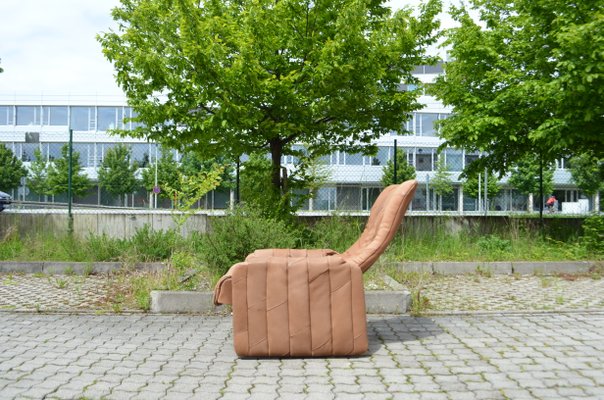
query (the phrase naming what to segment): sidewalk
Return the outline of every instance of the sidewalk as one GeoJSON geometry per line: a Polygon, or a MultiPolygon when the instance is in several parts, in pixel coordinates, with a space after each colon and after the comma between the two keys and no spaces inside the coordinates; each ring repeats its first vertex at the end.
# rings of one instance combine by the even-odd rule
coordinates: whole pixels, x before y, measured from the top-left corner
{"type": "Polygon", "coordinates": [[[302,399],[604,399],[604,280],[588,276],[483,275],[475,273],[467,275],[434,276],[421,284],[420,295],[428,299],[429,305],[422,317],[383,315],[369,315],[368,322],[370,349],[367,355],[356,358],[298,359],[239,359],[232,349],[231,316],[169,315],[146,314],[128,305],[121,297],[119,276],[96,275],[84,276],[29,274],[0,274],[0,399],[302,399]]]}
{"type": "MultiPolygon", "coordinates": [[[[485,276],[476,273],[462,275],[432,276],[420,285],[420,295],[428,299],[428,306],[422,313],[473,312],[492,311],[497,312],[520,311],[558,311],[581,310],[604,311],[604,279],[595,279],[587,275],[536,276],[532,275],[495,275],[485,276]]],[[[74,275],[0,274],[0,311],[92,313],[141,312],[139,308],[123,294],[129,291],[119,276],[103,275],[78,276],[74,275]]]]}
{"type": "Polygon", "coordinates": [[[238,359],[232,348],[230,317],[125,315],[42,315],[19,313],[0,313],[0,398],[62,399],[261,399],[604,399],[604,312],[578,313],[503,315],[443,316],[428,318],[404,316],[369,316],[370,350],[366,356],[355,358],[301,359],[238,359]]]}

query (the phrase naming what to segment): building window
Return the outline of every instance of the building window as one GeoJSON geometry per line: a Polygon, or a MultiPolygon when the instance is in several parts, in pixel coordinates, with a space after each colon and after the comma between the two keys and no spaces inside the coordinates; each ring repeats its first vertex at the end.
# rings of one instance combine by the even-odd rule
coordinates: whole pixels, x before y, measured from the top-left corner
{"type": "Polygon", "coordinates": [[[42,124],[49,126],[68,126],[68,112],[66,106],[43,106],[43,119],[42,124]]]}
{"type": "Polygon", "coordinates": [[[16,116],[17,116],[16,123],[18,125],[41,125],[40,111],[40,107],[30,106],[17,106],[16,109],[17,109],[16,116]]]}
{"type": "Polygon", "coordinates": [[[381,188],[377,187],[366,187],[362,189],[362,209],[366,211],[371,209],[371,208],[375,202],[381,191],[381,188]]]}
{"type": "Polygon", "coordinates": [[[439,114],[435,113],[418,113],[419,121],[420,123],[419,132],[421,136],[429,136],[433,137],[438,135],[437,128],[436,130],[435,124],[438,119],[439,114]]]}
{"type": "Polygon", "coordinates": [[[428,148],[421,148],[417,150],[416,157],[416,171],[433,171],[432,153],[432,149],[428,148]]]}
{"type": "Polygon", "coordinates": [[[450,172],[451,171],[463,171],[463,156],[462,151],[458,150],[451,149],[447,149],[445,152],[446,164],[450,172]]]}
{"type": "Polygon", "coordinates": [[[352,186],[338,186],[337,189],[337,210],[361,210],[361,188],[352,186]]]}
{"type": "Polygon", "coordinates": [[[117,126],[117,107],[97,107],[97,130],[102,131],[106,131],[111,129],[115,129],[117,126]]]}
{"type": "Polygon", "coordinates": [[[317,190],[313,201],[313,205],[315,210],[332,210],[335,205],[335,198],[336,192],[335,188],[331,187],[322,187],[317,190]]]}
{"type": "Polygon", "coordinates": [[[76,106],[71,108],[71,116],[70,120],[71,124],[71,129],[78,131],[85,131],[94,130],[95,120],[95,111],[93,107],[86,107],[76,106]]]}
{"type": "Polygon", "coordinates": [[[363,158],[362,154],[358,153],[354,153],[350,154],[351,153],[345,153],[345,164],[348,165],[363,165],[363,158]]]}
{"type": "Polygon", "coordinates": [[[14,110],[13,106],[0,106],[0,125],[13,125],[14,123],[14,110]]]}

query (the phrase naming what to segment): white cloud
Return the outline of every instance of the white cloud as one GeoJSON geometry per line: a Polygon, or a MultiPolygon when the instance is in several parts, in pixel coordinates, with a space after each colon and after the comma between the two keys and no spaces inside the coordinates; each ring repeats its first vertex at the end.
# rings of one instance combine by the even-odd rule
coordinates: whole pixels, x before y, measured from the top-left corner
{"type": "Polygon", "coordinates": [[[117,0],[92,1],[70,0],[37,1],[33,0],[3,0],[0,9],[0,56],[4,73],[0,75],[0,91],[23,93],[47,91],[121,93],[113,78],[113,68],[102,54],[100,45],[95,38],[99,32],[107,30],[114,25],[109,11],[118,4],[117,0]]]}
{"type": "MultiPolygon", "coordinates": [[[[0,93],[37,93],[44,92],[117,94],[122,92],[115,83],[113,66],[102,55],[100,44],[96,40],[96,35],[101,32],[105,32],[115,25],[110,15],[110,10],[119,4],[119,0],[2,0],[0,7],[0,51],[1,65],[5,72],[0,75],[0,93]]],[[[390,0],[389,4],[394,8],[400,8],[404,6],[417,6],[419,0],[390,0]]],[[[452,26],[452,21],[448,15],[441,14],[442,27],[452,26]]],[[[457,0],[445,1],[445,10],[452,3],[458,3],[457,0]]]]}

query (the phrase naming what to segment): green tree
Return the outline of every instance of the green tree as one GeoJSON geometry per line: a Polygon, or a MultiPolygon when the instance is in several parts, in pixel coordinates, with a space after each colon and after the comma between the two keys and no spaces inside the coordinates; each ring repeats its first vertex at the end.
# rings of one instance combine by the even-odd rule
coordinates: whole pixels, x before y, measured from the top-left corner
{"type": "MultiPolygon", "coordinates": [[[[535,194],[538,198],[540,191],[540,164],[539,160],[533,157],[527,157],[517,162],[516,166],[511,171],[508,183],[515,188],[521,193],[528,195],[529,194],[535,194]]],[[[552,193],[553,189],[553,182],[554,164],[550,163],[543,166],[543,195],[546,196],[552,193]]]]}
{"type": "Polygon", "coordinates": [[[148,192],[152,191],[155,185],[155,174],[157,170],[157,183],[160,189],[160,197],[171,199],[173,200],[169,192],[165,190],[168,186],[175,190],[180,190],[179,184],[181,175],[178,164],[174,158],[173,151],[166,147],[161,147],[161,157],[154,163],[150,164],[149,168],[143,171],[142,178],[143,185],[148,192]]]}
{"type": "MultiPolygon", "coordinates": [[[[48,194],[53,195],[68,194],[69,164],[69,147],[66,143],[61,149],[62,156],[49,163],[47,174],[48,176],[48,194]]],[[[83,196],[91,186],[91,182],[87,176],[83,174],[79,159],[80,155],[77,151],[72,151],[72,192],[74,196],[83,196]]]]}
{"type": "Polygon", "coordinates": [[[585,193],[589,195],[593,195],[600,191],[604,191],[604,178],[602,175],[602,169],[604,165],[604,159],[599,159],[594,156],[593,153],[583,153],[570,159],[570,169],[573,182],[585,193]]]}
{"type": "Polygon", "coordinates": [[[387,186],[393,184],[397,184],[408,180],[415,179],[416,175],[416,171],[414,166],[409,163],[407,159],[407,155],[402,151],[397,151],[397,178],[395,183],[394,178],[394,163],[392,159],[387,162],[383,169],[383,174],[381,180],[383,186],[387,186]]]}
{"type": "Polygon", "coordinates": [[[440,157],[437,163],[437,168],[436,172],[434,176],[430,182],[433,190],[438,197],[438,209],[442,211],[442,197],[448,195],[454,192],[453,182],[451,178],[451,173],[448,167],[445,162],[444,157],[440,157]]]}
{"type": "Polygon", "coordinates": [[[486,168],[503,173],[527,156],[539,154],[545,162],[593,149],[600,158],[604,152],[604,61],[604,17],[601,0],[588,0],[577,2],[558,0],[468,0],[482,22],[476,22],[465,8],[452,8],[452,16],[461,25],[448,31],[445,45],[449,46],[450,61],[445,64],[445,73],[437,79],[431,90],[446,105],[453,107],[453,116],[441,122],[441,134],[448,146],[489,152],[469,168],[474,172],[481,172],[486,168]]]}
{"type": "Polygon", "coordinates": [[[382,1],[330,0],[315,2],[308,0],[243,0],[239,1],[155,0],[122,0],[121,6],[114,8],[112,14],[119,28],[98,36],[105,55],[115,66],[117,82],[126,94],[143,127],[123,134],[145,137],[182,150],[193,150],[211,158],[218,155],[271,154],[271,179],[266,189],[278,193],[288,184],[281,180],[281,157],[292,153],[293,143],[307,143],[310,155],[326,155],[337,149],[352,151],[365,150],[374,138],[391,131],[404,132],[403,123],[412,111],[421,107],[417,101],[418,91],[399,91],[400,83],[419,83],[411,74],[416,65],[434,61],[425,56],[425,48],[435,42],[436,16],[441,8],[439,0],[429,0],[416,12],[409,8],[393,12],[382,1]]]}
{"type": "Polygon", "coordinates": [[[27,171],[20,160],[14,155],[14,153],[3,144],[0,144],[0,190],[7,191],[18,188],[22,178],[27,175],[27,171]]]}
{"type": "Polygon", "coordinates": [[[49,193],[48,174],[48,163],[43,157],[41,150],[39,148],[34,151],[34,160],[31,162],[29,171],[26,182],[27,186],[31,192],[38,194],[39,197],[47,195],[49,193]]]}
{"type": "Polygon", "coordinates": [[[180,164],[180,171],[185,176],[193,176],[199,174],[200,172],[209,173],[216,170],[216,166],[221,166],[220,187],[227,188],[234,188],[234,176],[235,172],[231,162],[228,162],[225,157],[221,156],[211,159],[205,158],[196,152],[188,152],[183,155],[180,164]]]}
{"type": "MultiPolygon", "coordinates": [[[[476,199],[480,197],[484,199],[484,174],[477,174],[473,176],[467,176],[463,186],[464,193],[470,197],[476,199]]],[[[492,201],[497,195],[500,192],[501,188],[496,177],[492,174],[487,174],[487,197],[492,201]]]]}
{"type": "Polygon", "coordinates": [[[103,161],[98,171],[98,180],[99,186],[112,195],[121,197],[124,195],[132,193],[138,188],[139,183],[136,177],[136,173],[138,168],[138,163],[131,160],[131,150],[123,144],[119,144],[106,151],[103,161]]]}
{"type": "Polygon", "coordinates": [[[271,185],[271,161],[265,156],[253,154],[244,162],[240,174],[240,193],[242,202],[259,212],[262,216],[286,221],[296,208],[291,205],[291,196],[289,191],[282,195],[279,193],[271,190],[267,190],[271,185]]]}

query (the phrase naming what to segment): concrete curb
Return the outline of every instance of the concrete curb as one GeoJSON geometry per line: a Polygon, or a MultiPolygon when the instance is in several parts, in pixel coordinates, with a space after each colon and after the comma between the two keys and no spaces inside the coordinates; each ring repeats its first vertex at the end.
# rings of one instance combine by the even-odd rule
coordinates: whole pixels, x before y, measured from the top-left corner
{"type": "MultiPolygon", "coordinates": [[[[215,306],[213,303],[213,292],[177,291],[151,291],[151,306],[150,310],[152,313],[169,314],[189,313],[198,314],[203,314],[216,312],[222,309],[222,306],[215,306]]],[[[397,291],[383,290],[373,290],[365,292],[366,313],[371,314],[403,314],[409,309],[411,302],[411,294],[406,290],[397,291]]]]}
{"type": "Polygon", "coordinates": [[[436,274],[449,275],[483,272],[495,274],[513,274],[515,273],[529,275],[551,275],[559,273],[566,273],[570,274],[587,273],[591,267],[603,263],[596,261],[554,261],[550,262],[526,261],[514,261],[510,262],[404,262],[394,263],[395,267],[404,272],[412,272],[436,274]]]}
{"type": "MultiPolygon", "coordinates": [[[[560,273],[568,273],[572,274],[589,272],[590,267],[604,263],[600,261],[555,261],[549,262],[527,261],[497,262],[412,262],[393,263],[395,267],[404,272],[416,272],[449,275],[482,272],[489,272],[495,274],[514,274],[512,273],[546,275],[560,273]]],[[[73,273],[78,275],[90,273],[96,273],[101,274],[124,269],[126,264],[119,262],[63,262],[49,261],[43,262],[23,261],[2,261],[0,265],[0,273],[37,273],[58,274],[73,273]]],[[[157,271],[166,266],[167,263],[155,262],[153,263],[137,263],[130,268],[137,270],[157,271]]]]}
{"type": "MultiPolygon", "coordinates": [[[[84,275],[92,273],[101,274],[121,270],[127,267],[124,263],[118,262],[59,262],[52,261],[48,262],[0,262],[0,273],[33,273],[56,274],[68,274],[84,275]]],[[[157,271],[165,267],[166,264],[157,262],[158,263],[137,263],[130,267],[136,270],[157,271]]]]}

